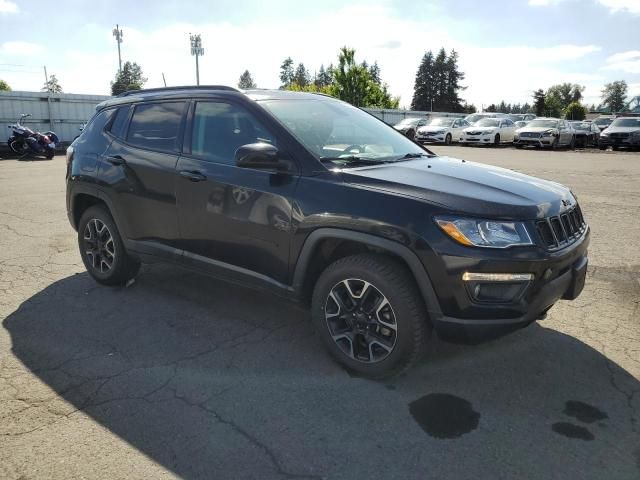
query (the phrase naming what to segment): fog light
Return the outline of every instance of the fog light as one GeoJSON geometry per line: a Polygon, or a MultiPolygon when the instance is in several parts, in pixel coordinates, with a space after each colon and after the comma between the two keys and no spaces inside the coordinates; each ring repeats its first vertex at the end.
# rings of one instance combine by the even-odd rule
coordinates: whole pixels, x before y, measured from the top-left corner
{"type": "Polygon", "coordinates": [[[512,282],[529,281],[533,279],[534,275],[531,273],[520,273],[516,274],[502,273],[477,273],[465,272],[461,278],[465,281],[479,281],[502,282],[512,282]]]}
{"type": "Polygon", "coordinates": [[[529,273],[525,274],[482,273],[474,273],[466,272],[463,276],[468,293],[475,302],[486,303],[515,303],[520,299],[528,287],[534,275],[529,273]]]}

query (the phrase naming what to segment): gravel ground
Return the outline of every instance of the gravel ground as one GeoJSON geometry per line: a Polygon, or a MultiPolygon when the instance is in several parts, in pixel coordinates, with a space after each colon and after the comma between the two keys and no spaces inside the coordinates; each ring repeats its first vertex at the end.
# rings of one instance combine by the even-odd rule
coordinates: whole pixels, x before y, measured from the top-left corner
{"type": "Polygon", "coordinates": [[[101,288],[85,274],[64,206],[64,157],[35,162],[0,161],[0,470],[0,479],[155,478],[277,479],[282,478],[404,478],[639,479],[640,468],[640,153],[550,152],[482,148],[434,147],[439,153],[502,166],[567,184],[577,193],[592,230],[589,274],[584,294],[575,302],[559,302],[544,321],[502,339],[477,346],[452,345],[433,338],[425,361],[403,376],[384,383],[351,377],[331,361],[312,332],[307,312],[286,302],[168,266],[147,266],[129,288],[101,288]]]}

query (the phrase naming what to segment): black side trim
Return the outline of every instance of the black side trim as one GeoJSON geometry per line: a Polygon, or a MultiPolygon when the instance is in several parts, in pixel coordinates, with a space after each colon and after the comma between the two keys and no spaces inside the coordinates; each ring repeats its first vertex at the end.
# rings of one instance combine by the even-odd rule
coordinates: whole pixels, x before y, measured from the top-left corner
{"type": "Polygon", "coordinates": [[[302,290],[309,264],[317,246],[320,241],[328,238],[349,240],[365,244],[391,253],[401,258],[410,269],[414,277],[425,302],[428,311],[432,320],[436,320],[442,317],[442,312],[430,279],[420,260],[408,247],[393,241],[365,233],[333,228],[319,228],[311,233],[307,238],[303,246],[296,265],[293,280],[293,291],[299,294],[302,290]]]}

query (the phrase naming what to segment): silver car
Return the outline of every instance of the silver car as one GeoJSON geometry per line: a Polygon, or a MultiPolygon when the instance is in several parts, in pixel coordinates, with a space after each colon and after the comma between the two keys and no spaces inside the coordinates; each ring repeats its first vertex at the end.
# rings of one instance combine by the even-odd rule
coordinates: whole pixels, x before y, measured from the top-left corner
{"type": "Polygon", "coordinates": [[[575,146],[575,132],[568,121],[561,119],[540,117],[531,121],[524,127],[516,131],[514,141],[515,148],[521,148],[528,146],[558,148],[563,146],[567,146],[572,150],[575,146]]]}

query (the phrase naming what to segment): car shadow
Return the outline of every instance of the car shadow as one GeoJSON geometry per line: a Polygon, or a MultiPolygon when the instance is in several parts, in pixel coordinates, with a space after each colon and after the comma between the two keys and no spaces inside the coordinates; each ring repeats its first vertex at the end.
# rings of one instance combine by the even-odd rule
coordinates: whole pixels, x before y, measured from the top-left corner
{"type": "Polygon", "coordinates": [[[380,383],[352,377],[331,361],[312,332],[307,311],[270,295],[222,283],[175,267],[146,265],[134,284],[127,288],[98,287],[85,272],[59,280],[25,301],[4,320],[16,358],[71,407],[61,415],[15,415],[9,435],[55,428],[73,415],[86,415],[162,466],[184,478],[357,478],[419,478],[428,472],[436,478],[453,477],[503,478],[523,475],[529,478],[604,478],[615,467],[619,479],[637,475],[640,461],[634,393],[640,390],[640,383],[622,368],[574,337],[536,325],[500,340],[478,346],[453,345],[433,339],[426,359],[401,377],[380,383]]]}

